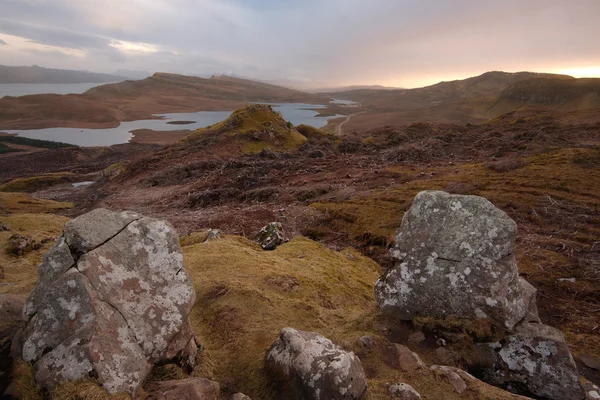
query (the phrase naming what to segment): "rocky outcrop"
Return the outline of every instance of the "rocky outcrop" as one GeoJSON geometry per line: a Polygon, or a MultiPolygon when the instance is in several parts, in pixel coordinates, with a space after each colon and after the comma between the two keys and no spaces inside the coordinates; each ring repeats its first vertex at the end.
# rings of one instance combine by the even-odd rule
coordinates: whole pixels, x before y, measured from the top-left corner
{"type": "MultiPolygon", "coordinates": [[[[405,214],[396,238],[396,245],[390,252],[398,263],[377,281],[375,291],[379,307],[385,312],[401,319],[410,319],[416,316],[443,318],[449,316],[471,319],[487,318],[511,333],[499,343],[485,345],[491,354],[486,356],[494,361],[484,374],[485,381],[519,392],[552,399],[583,399],[583,393],[574,361],[559,331],[540,323],[535,298],[536,290],[519,275],[514,253],[514,245],[517,229],[515,222],[485,199],[477,196],[453,195],[437,191],[424,191],[416,196],[409,211],[405,214]]],[[[466,389],[466,385],[457,378],[457,373],[440,367],[435,369],[436,373],[444,373],[458,393],[466,389]]],[[[451,364],[443,348],[438,355],[451,364]]]]}
{"type": "Polygon", "coordinates": [[[283,234],[283,229],[281,223],[277,222],[270,222],[260,230],[257,237],[257,241],[261,246],[265,250],[274,250],[278,246],[288,241],[283,234]]]}
{"type": "Polygon", "coordinates": [[[304,398],[317,400],[332,399],[361,399],[366,392],[367,388],[366,378],[359,359],[351,352],[347,352],[324,337],[317,333],[300,331],[290,328],[284,328],[281,332],[279,337],[267,352],[266,359],[266,368],[277,378],[294,382],[297,391],[304,398]]]}
{"type": "Polygon", "coordinates": [[[554,328],[542,324],[527,323],[516,326],[515,333],[500,342],[482,346],[490,356],[493,361],[491,366],[485,370],[484,375],[485,380],[491,383],[506,387],[512,391],[520,391],[524,390],[536,396],[551,399],[583,399],[585,394],[580,383],[577,367],[560,331],[554,328]]]}
{"type": "Polygon", "coordinates": [[[396,238],[396,246],[390,251],[397,264],[378,280],[375,290],[378,304],[383,311],[408,320],[417,315],[422,315],[442,318],[451,315],[464,318],[490,318],[511,329],[520,321],[526,318],[536,321],[535,289],[519,276],[514,254],[514,242],[517,231],[516,223],[484,198],[475,196],[453,195],[438,191],[424,191],[416,196],[409,211],[405,214],[396,238]]]}
{"type": "Polygon", "coordinates": [[[38,282],[23,308],[27,323],[22,353],[23,359],[35,365],[37,382],[44,387],[51,388],[61,381],[78,379],[90,376],[96,376],[108,393],[135,392],[155,363],[173,359],[186,360],[193,365],[198,350],[197,341],[189,324],[188,317],[195,300],[195,292],[190,278],[183,265],[183,257],[176,232],[168,223],[127,212],[117,213],[98,208],[65,224],[64,234],[47,254],[38,269],[38,282]]]}
{"type": "Polygon", "coordinates": [[[26,236],[18,234],[14,234],[9,237],[7,246],[6,251],[10,254],[18,256],[22,256],[30,252],[35,250],[39,250],[42,246],[42,244],[36,241],[29,236],[26,236]]]}

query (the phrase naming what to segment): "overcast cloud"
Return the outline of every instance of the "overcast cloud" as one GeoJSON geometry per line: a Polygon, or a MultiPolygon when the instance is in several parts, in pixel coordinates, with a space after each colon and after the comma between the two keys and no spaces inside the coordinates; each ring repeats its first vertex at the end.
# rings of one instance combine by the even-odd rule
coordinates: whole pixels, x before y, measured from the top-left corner
{"type": "Polygon", "coordinates": [[[159,71],[203,75],[230,73],[260,79],[289,79],[319,85],[381,84],[409,87],[470,76],[490,70],[567,72],[577,70],[582,74],[600,75],[600,53],[598,49],[600,0],[452,0],[187,0],[0,0],[0,64],[29,65],[110,72],[120,69],[159,71]]]}

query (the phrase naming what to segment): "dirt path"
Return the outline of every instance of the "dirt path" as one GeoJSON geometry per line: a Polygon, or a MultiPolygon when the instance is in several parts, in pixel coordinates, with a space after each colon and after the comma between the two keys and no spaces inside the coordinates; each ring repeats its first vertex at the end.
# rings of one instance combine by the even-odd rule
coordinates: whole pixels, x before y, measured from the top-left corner
{"type": "Polygon", "coordinates": [[[343,130],[342,129],[345,124],[350,121],[351,118],[355,116],[366,112],[367,111],[362,111],[357,113],[346,116],[346,117],[336,128],[335,134],[338,136],[341,136],[343,132],[343,130]]]}

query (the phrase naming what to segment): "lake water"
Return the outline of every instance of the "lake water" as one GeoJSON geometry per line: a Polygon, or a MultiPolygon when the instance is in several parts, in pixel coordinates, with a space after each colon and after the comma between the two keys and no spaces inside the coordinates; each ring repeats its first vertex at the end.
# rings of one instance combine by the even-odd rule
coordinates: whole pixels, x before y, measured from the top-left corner
{"type": "MultiPolygon", "coordinates": [[[[58,128],[52,128],[32,130],[2,130],[8,133],[30,138],[63,142],[85,147],[94,146],[107,146],[115,144],[127,143],[132,137],[131,131],[139,129],[148,129],[158,131],[193,130],[212,125],[225,119],[231,115],[231,111],[202,111],[193,113],[181,113],[159,114],[164,119],[156,120],[141,120],[121,123],[118,128],[102,129],[58,128]],[[184,125],[168,123],[176,121],[195,121],[184,125]]],[[[317,112],[309,109],[319,109],[327,106],[321,105],[294,103],[285,103],[281,104],[270,104],[275,111],[281,112],[284,118],[295,125],[305,124],[320,128],[326,125],[329,119],[340,117],[339,115],[324,117],[317,117],[317,112]]]]}
{"type": "Polygon", "coordinates": [[[80,94],[94,87],[106,84],[107,83],[79,83],[75,84],[0,84],[0,98],[7,96],[21,96],[25,95],[49,93],[58,94],[80,94]]]}

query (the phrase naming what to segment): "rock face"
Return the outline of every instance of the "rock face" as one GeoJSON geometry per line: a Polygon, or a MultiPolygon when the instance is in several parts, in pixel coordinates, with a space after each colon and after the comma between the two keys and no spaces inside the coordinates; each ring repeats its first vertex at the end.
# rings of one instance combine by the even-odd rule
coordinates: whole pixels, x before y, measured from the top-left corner
{"type": "Polygon", "coordinates": [[[359,359],[351,352],[346,352],[326,338],[316,333],[299,331],[291,328],[284,328],[281,332],[278,340],[271,346],[266,356],[266,368],[279,378],[294,381],[296,388],[303,398],[318,400],[323,399],[361,399],[366,392],[367,388],[366,378],[359,359]]]}
{"type": "Polygon", "coordinates": [[[61,381],[96,376],[109,393],[126,392],[133,393],[143,381],[154,363],[175,358],[191,360],[197,350],[196,339],[189,324],[188,316],[195,301],[195,292],[190,278],[183,265],[183,259],[176,231],[167,223],[127,212],[117,213],[98,208],[65,224],[64,234],[47,254],[38,268],[38,282],[26,303],[24,313],[27,323],[22,354],[24,360],[35,365],[36,379],[43,387],[51,388],[61,381]]]}
{"type": "Polygon", "coordinates": [[[283,243],[287,241],[284,236],[282,232],[282,227],[281,223],[277,222],[271,222],[261,229],[258,235],[257,241],[261,246],[264,250],[274,250],[278,246],[283,243]]]}
{"type": "Polygon", "coordinates": [[[583,399],[585,394],[580,382],[577,367],[560,331],[546,325],[531,323],[527,323],[516,326],[515,333],[507,337],[500,343],[487,345],[487,351],[492,354],[493,365],[485,371],[485,380],[491,383],[507,387],[512,391],[522,391],[522,387],[535,396],[552,399],[583,399]]]}
{"type": "Polygon", "coordinates": [[[390,252],[398,263],[377,281],[375,291],[379,307],[384,311],[402,319],[408,319],[420,315],[442,318],[449,315],[465,318],[491,318],[511,330],[521,319],[538,320],[534,288],[518,275],[513,246],[517,231],[515,222],[484,198],[475,196],[453,195],[438,191],[424,191],[416,196],[410,209],[405,215],[396,238],[396,245],[390,252]]]}

